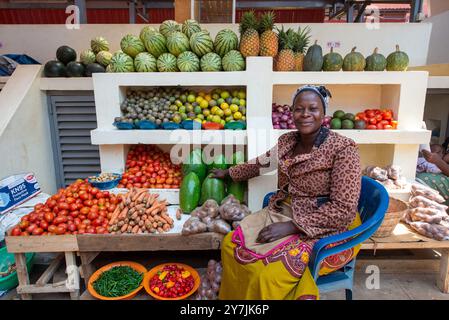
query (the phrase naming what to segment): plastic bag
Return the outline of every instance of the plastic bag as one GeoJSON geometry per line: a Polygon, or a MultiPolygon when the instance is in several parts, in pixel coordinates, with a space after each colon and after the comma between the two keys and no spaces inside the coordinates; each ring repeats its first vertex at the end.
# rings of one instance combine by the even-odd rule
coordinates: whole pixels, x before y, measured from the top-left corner
{"type": "Polygon", "coordinates": [[[215,300],[218,298],[219,290],[221,282],[222,268],[221,263],[217,262],[214,260],[210,260],[207,267],[206,274],[201,276],[201,284],[196,297],[197,300],[215,300]]]}
{"type": "Polygon", "coordinates": [[[430,224],[426,222],[412,222],[408,224],[415,230],[419,233],[427,237],[437,240],[441,241],[444,240],[449,240],[449,228],[443,225],[437,224],[430,224]]]}
{"type": "Polygon", "coordinates": [[[437,209],[431,208],[427,208],[417,207],[419,208],[414,208],[409,210],[409,216],[412,221],[420,221],[434,224],[438,224],[442,221],[443,217],[447,216],[447,214],[443,211],[437,209]]]}
{"type": "Polygon", "coordinates": [[[191,217],[184,223],[182,231],[183,236],[184,235],[188,235],[200,233],[208,231],[207,230],[207,225],[201,221],[198,217],[191,217]]]}
{"type": "Polygon", "coordinates": [[[416,184],[416,183],[411,185],[411,191],[413,196],[422,196],[427,198],[438,203],[444,203],[445,199],[439,194],[439,192],[429,187],[425,186],[421,184],[416,184]]]}
{"type": "Polygon", "coordinates": [[[387,170],[383,169],[379,167],[368,166],[365,170],[365,175],[367,175],[369,177],[379,181],[384,181],[388,179],[388,175],[387,170]]]}
{"type": "Polygon", "coordinates": [[[388,177],[393,180],[396,180],[400,178],[402,174],[402,170],[400,166],[396,165],[390,165],[385,168],[387,172],[388,177]]]}
{"type": "Polygon", "coordinates": [[[440,204],[423,196],[415,196],[410,198],[410,205],[415,208],[417,207],[434,208],[440,210],[445,211],[449,208],[447,206],[440,204]]]}
{"type": "Polygon", "coordinates": [[[220,233],[225,235],[231,231],[231,226],[225,221],[220,219],[216,219],[207,224],[207,228],[209,230],[207,231],[220,233]]]}

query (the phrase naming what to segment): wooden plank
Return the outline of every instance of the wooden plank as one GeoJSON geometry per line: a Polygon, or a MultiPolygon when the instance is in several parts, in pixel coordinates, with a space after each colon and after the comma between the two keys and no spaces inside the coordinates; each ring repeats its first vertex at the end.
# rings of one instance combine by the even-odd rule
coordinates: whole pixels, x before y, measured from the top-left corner
{"type": "MultiPolygon", "coordinates": [[[[25,254],[21,253],[15,253],[14,256],[15,256],[16,270],[18,278],[19,286],[28,286],[30,283],[27,267],[26,262],[26,258],[25,254]]],[[[31,300],[31,295],[26,292],[22,294],[21,294],[18,289],[17,292],[22,295],[21,296],[22,300],[31,300]]]]}
{"type": "Polygon", "coordinates": [[[44,293],[71,293],[75,290],[70,288],[66,287],[65,283],[62,283],[62,284],[58,286],[53,286],[55,285],[48,284],[44,286],[28,285],[19,285],[16,289],[18,294],[21,294],[23,299],[24,294],[25,295],[44,293]]]}
{"type": "Polygon", "coordinates": [[[73,289],[70,294],[72,300],[78,300],[79,298],[80,281],[79,276],[79,271],[78,267],[76,263],[76,256],[74,252],[65,252],[66,267],[67,279],[66,284],[67,288],[72,289],[73,289]]]}
{"type": "Polygon", "coordinates": [[[437,280],[437,284],[440,290],[444,293],[449,293],[449,250],[445,249],[447,250],[441,250],[441,251],[440,265],[439,276],[437,280]]]}
{"type": "Polygon", "coordinates": [[[104,251],[158,251],[165,250],[169,251],[188,250],[212,250],[219,249],[224,236],[217,233],[208,232],[194,235],[186,236],[179,234],[166,234],[154,235],[150,234],[100,235],[77,235],[79,252],[104,251]]]}
{"type": "Polygon", "coordinates": [[[371,250],[384,249],[449,249],[449,241],[438,241],[426,242],[422,241],[420,242],[390,242],[392,243],[384,242],[385,243],[379,242],[363,242],[361,249],[367,249],[371,250]]]}
{"type": "Polygon", "coordinates": [[[56,271],[59,267],[63,259],[63,254],[59,254],[51,263],[49,266],[41,276],[36,282],[36,286],[42,286],[46,285],[53,276],[56,271]]]}
{"type": "Polygon", "coordinates": [[[77,240],[75,235],[56,235],[54,236],[9,236],[5,237],[8,252],[16,253],[39,252],[72,252],[79,251],[78,248],[77,240]]]}
{"type": "Polygon", "coordinates": [[[79,255],[81,259],[81,268],[82,274],[84,281],[86,289],[88,285],[88,282],[91,276],[95,271],[95,269],[92,264],[92,261],[98,256],[99,252],[80,252],[79,255]]]}

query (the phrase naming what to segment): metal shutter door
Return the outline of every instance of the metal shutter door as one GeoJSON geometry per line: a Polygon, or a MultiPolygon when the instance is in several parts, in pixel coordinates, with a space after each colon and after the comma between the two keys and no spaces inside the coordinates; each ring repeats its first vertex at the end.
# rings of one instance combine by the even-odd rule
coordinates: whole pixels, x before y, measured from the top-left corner
{"type": "Polygon", "coordinates": [[[79,178],[85,178],[91,175],[97,174],[101,171],[100,166],[99,147],[91,144],[90,131],[97,128],[94,98],[93,93],[82,93],[74,95],[73,92],[68,95],[62,95],[62,92],[57,95],[49,95],[48,99],[54,158],[55,164],[58,187],[64,187],[72,183],[79,178]]]}

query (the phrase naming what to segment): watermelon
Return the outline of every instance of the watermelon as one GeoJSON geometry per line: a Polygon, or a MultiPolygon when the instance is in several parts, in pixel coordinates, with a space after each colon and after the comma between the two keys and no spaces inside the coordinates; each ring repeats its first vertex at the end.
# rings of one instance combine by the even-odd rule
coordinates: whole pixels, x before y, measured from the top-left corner
{"type": "Polygon", "coordinates": [[[132,58],[128,55],[122,52],[116,52],[112,57],[110,63],[111,67],[111,71],[116,73],[123,72],[134,72],[134,62],[132,58]]]}
{"type": "Polygon", "coordinates": [[[96,56],[94,52],[90,49],[83,51],[80,55],[80,61],[85,65],[87,65],[91,63],[95,63],[96,61],[96,56]]]}
{"type": "Polygon", "coordinates": [[[156,28],[148,26],[145,26],[141,31],[139,35],[140,40],[143,42],[145,42],[146,37],[151,34],[159,31],[156,28]]]}
{"type": "Polygon", "coordinates": [[[239,200],[241,204],[244,200],[245,191],[246,187],[244,182],[236,182],[231,180],[228,184],[227,187],[227,195],[231,195],[231,194],[238,200],[239,200]]]}
{"type": "Polygon", "coordinates": [[[200,66],[199,65],[200,61],[199,59],[193,52],[189,51],[185,51],[178,56],[177,61],[177,65],[180,71],[183,72],[195,72],[200,70],[200,66]]]}
{"type": "Polygon", "coordinates": [[[66,67],[66,73],[68,77],[83,77],[85,72],[85,68],[83,64],[79,62],[72,61],[68,63],[66,67]]]}
{"type": "Polygon", "coordinates": [[[138,54],[145,51],[145,47],[142,41],[138,37],[134,35],[129,34],[122,38],[122,39],[120,43],[120,48],[121,46],[122,51],[133,58],[138,54]]]}
{"type": "Polygon", "coordinates": [[[210,72],[221,71],[222,69],[222,62],[220,56],[217,54],[212,52],[206,54],[201,58],[200,62],[201,70],[205,72],[210,72]]]}
{"type": "Polygon", "coordinates": [[[144,43],[145,47],[149,53],[151,53],[154,57],[158,58],[162,53],[164,53],[168,52],[166,45],[166,39],[162,34],[158,32],[154,32],[146,36],[144,43]]]}
{"type": "Polygon", "coordinates": [[[201,193],[200,188],[201,190],[201,184],[199,179],[195,172],[191,172],[183,178],[180,188],[179,197],[180,206],[181,210],[185,213],[189,213],[193,211],[198,205],[200,199],[201,193]]]}
{"type": "Polygon", "coordinates": [[[167,38],[167,47],[170,53],[171,53],[177,57],[178,56],[182,53],[182,52],[187,51],[190,49],[189,40],[186,35],[181,32],[172,32],[167,38]]]}
{"type": "Polygon", "coordinates": [[[110,73],[112,72],[111,65],[109,64],[106,68],[105,72],[110,73]]]}
{"type": "Polygon", "coordinates": [[[245,70],[245,59],[238,50],[231,50],[223,57],[222,61],[223,69],[226,71],[240,71],[245,70]]]}
{"type": "Polygon", "coordinates": [[[105,38],[101,37],[97,37],[91,40],[91,47],[92,51],[96,54],[101,51],[109,51],[109,44],[107,40],[105,38]]]}
{"type": "Polygon", "coordinates": [[[106,71],[104,67],[97,63],[92,63],[88,65],[87,65],[85,69],[85,76],[90,77],[91,77],[93,73],[103,73],[106,71]]]}
{"type": "Polygon", "coordinates": [[[75,61],[77,56],[76,52],[73,48],[66,46],[62,46],[58,48],[56,52],[56,56],[59,61],[66,65],[70,62],[75,61]]]}
{"type": "Polygon", "coordinates": [[[199,24],[196,20],[190,19],[186,20],[185,20],[181,28],[183,33],[189,38],[195,33],[201,31],[201,28],[199,24]]]}
{"type": "Polygon", "coordinates": [[[201,204],[210,199],[214,199],[219,205],[226,195],[225,192],[225,182],[221,179],[214,178],[210,175],[206,177],[202,184],[201,191],[200,205],[201,204]]]}
{"type": "Polygon", "coordinates": [[[62,62],[55,60],[51,61],[49,61],[45,64],[44,69],[44,73],[45,77],[65,77],[66,75],[66,69],[65,65],[62,62]]]}
{"type": "Polygon", "coordinates": [[[173,32],[181,32],[181,25],[177,22],[173,20],[166,20],[161,24],[159,28],[159,32],[166,37],[167,37],[173,32]]]}
{"type": "Polygon", "coordinates": [[[187,159],[184,162],[182,166],[182,172],[183,176],[187,176],[190,172],[194,172],[198,177],[201,183],[202,183],[205,178],[207,174],[207,168],[206,164],[203,163],[202,158],[202,150],[200,149],[194,149],[189,155],[187,159]]]}
{"type": "Polygon", "coordinates": [[[154,56],[149,53],[145,52],[142,52],[137,55],[134,60],[134,64],[136,72],[157,72],[157,60],[154,56]]]}
{"type": "Polygon", "coordinates": [[[179,71],[177,65],[177,57],[170,53],[162,53],[157,60],[157,67],[158,71],[163,72],[175,72],[179,71]]]}
{"type": "Polygon", "coordinates": [[[110,62],[112,57],[112,53],[111,53],[107,51],[100,51],[96,56],[96,61],[100,64],[104,66],[108,66],[110,62]]]}
{"type": "Polygon", "coordinates": [[[211,37],[208,32],[203,31],[199,31],[191,35],[189,43],[192,51],[199,57],[201,57],[206,54],[210,52],[213,52],[214,47],[213,46],[213,41],[211,37]]]}
{"type": "Polygon", "coordinates": [[[222,57],[227,53],[232,50],[237,50],[238,46],[238,39],[237,35],[231,30],[229,29],[225,29],[218,32],[215,38],[214,44],[215,52],[219,54],[222,57]]]}

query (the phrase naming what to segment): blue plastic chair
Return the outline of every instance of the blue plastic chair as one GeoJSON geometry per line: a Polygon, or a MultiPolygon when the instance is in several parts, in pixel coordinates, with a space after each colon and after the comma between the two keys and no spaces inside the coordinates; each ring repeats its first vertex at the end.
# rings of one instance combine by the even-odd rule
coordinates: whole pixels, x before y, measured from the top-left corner
{"type": "MultiPolygon", "coordinates": [[[[362,223],[359,227],[353,229],[342,233],[321,239],[315,243],[309,262],[309,268],[314,279],[321,293],[344,289],[346,294],[346,300],[352,300],[353,278],[355,267],[355,258],[339,270],[333,272],[324,276],[319,276],[319,271],[321,263],[327,257],[354,247],[367,239],[378,229],[382,222],[389,203],[389,196],[385,188],[381,184],[370,178],[363,176],[362,179],[361,193],[358,205],[358,210],[362,223]],[[330,248],[326,248],[327,246],[342,241],[347,241],[330,248]]],[[[263,207],[267,206],[271,197],[276,193],[272,192],[266,195],[263,203],[263,207]]]]}

